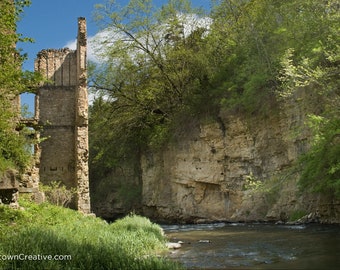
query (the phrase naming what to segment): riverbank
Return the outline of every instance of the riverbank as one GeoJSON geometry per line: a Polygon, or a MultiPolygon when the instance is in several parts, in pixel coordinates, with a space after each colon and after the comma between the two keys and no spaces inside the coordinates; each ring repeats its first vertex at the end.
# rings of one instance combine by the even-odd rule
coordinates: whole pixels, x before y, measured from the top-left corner
{"type": "Polygon", "coordinates": [[[161,228],[146,218],[135,215],[130,215],[111,224],[92,216],[85,216],[79,212],[45,203],[38,205],[27,200],[20,202],[21,209],[16,210],[0,204],[0,269],[131,269],[181,269],[180,265],[158,255],[166,250],[165,237],[161,228]]]}

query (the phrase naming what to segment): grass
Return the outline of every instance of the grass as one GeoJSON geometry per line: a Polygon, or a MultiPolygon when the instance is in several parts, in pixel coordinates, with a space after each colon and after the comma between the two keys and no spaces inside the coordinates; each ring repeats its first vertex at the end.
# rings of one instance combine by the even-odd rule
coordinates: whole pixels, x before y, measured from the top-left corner
{"type": "Polygon", "coordinates": [[[19,202],[26,210],[14,210],[4,205],[0,205],[0,269],[104,269],[182,269],[180,265],[170,261],[158,255],[165,250],[165,238],[160,227],[142,216],[131,215],[110,224],[98,218],[86,216],[72,210],[48,204],[38,205],[27,201],[19,202]],[[71,259],[58,260],[40,259],[49,255],[69,255],[71,259]],[[20,257],[13,260],[3,259],[6,255],[20,255],[20,257]],[[21,260],[26,255],[25,260],[21,260]]]}
{"type": "Polygon", "coordinates": [[[307,212],[303,210],[297,210],[293,212],[292,212],[290,216],[289,217],[289,221],[296,221],[303,217],[307,214],[307,212]]]}

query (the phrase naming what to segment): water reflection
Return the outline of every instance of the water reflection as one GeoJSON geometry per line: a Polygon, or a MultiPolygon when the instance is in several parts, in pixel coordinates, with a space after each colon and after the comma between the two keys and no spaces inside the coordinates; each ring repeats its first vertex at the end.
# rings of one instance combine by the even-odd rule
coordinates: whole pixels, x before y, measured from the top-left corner
{"type": "Polygon", "coordinates": [[[170,240],[175,242],[180,241],[184,242],[181,249],[171,252],[169,257],[182,262],[189,269],[339,269],[340,261],[340,226],[304,225],[293,226],[277,225],[253,224],[235,224],[215,223],[217,224],[193,225],[172,225],[163,227],[170,240]]]}

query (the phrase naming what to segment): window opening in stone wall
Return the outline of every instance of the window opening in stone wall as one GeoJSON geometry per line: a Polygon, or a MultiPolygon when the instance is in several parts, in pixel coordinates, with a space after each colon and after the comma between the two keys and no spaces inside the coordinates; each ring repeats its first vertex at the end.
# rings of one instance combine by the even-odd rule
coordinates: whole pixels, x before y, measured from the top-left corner
{"type": "Polygon", "coordinates": [[[35,96],[37,95],[30,93],[24,93],[20,95],[21,107],[21,117],[27,119],[34,118],[35,110],[35,96]]]}
{"type": "Polygon", "coordinates": [[[36,132],[34,128],[30,127],[26,127],[25,134],[28,139],[28,144],[26,145],[27,151],[33,155],[35,154],[35,140],[36,132]]]}
{"type": "Polygon", "coordinates": [[[35,123],[35,101],[36,95],[32,93],[24,93],[20,95],[20,103],[22,123],[25,124],[25,135],[28,139],[28,144],[26,145],[27,151],[33,155],[35,154],[35,148],[36,130],[34,129],[35,123]]]}

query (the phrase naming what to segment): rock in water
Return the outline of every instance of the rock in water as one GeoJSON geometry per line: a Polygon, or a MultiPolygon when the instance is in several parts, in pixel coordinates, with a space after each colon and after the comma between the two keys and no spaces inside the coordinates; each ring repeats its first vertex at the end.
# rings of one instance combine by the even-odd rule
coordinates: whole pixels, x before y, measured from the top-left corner
{"type": "Polygon", "coordinates": [[[172,249],[178,249],[182,247],[180,246],[182,246],[180,242],[175,243],[171,242],[167,242],[169,243],[166,243],[167,248],[172,249]]]}

